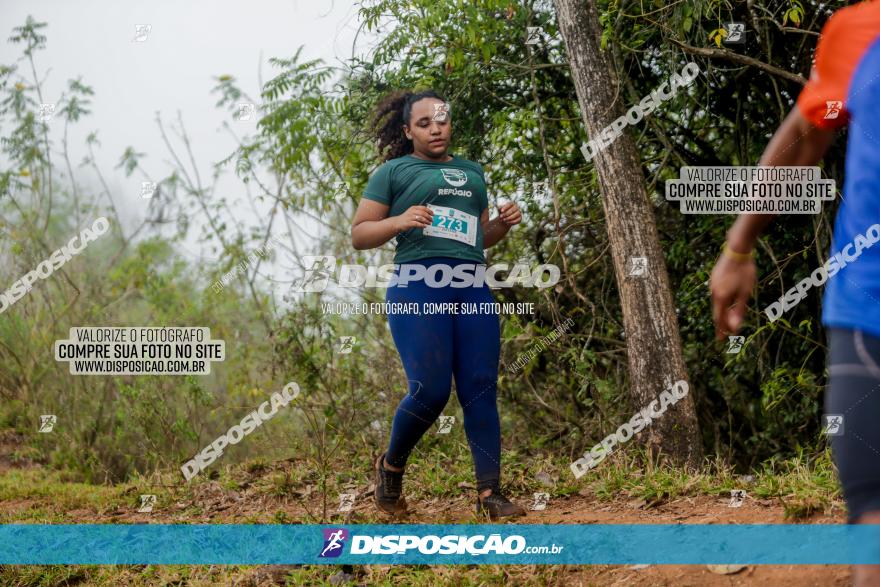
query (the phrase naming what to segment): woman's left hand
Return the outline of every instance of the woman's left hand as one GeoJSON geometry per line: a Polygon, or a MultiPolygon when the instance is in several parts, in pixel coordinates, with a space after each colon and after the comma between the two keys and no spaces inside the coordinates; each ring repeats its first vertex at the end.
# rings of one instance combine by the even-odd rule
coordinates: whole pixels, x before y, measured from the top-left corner
{"type": "Polygon", "coordinates": [[[513,226],[520,223],[522,219],[522,214],[517,204],[513,202],[509,202],[499,206],[496,206],[499,212],[499,217],[504,224],[508,226],[513,226]]]}

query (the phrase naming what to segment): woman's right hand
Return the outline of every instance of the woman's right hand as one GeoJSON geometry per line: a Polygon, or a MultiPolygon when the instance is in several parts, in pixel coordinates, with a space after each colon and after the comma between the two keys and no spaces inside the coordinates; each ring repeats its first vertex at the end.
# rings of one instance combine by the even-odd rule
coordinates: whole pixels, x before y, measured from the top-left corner
{"type": "Polygon", "coordinates": [[[433,220],[433,212],[429,207],[420,205],[413,205],[402,214],[396,217],[397,224],[396,227],[399,233],[412,228],[423,228],[431,225],[433,220]]]}

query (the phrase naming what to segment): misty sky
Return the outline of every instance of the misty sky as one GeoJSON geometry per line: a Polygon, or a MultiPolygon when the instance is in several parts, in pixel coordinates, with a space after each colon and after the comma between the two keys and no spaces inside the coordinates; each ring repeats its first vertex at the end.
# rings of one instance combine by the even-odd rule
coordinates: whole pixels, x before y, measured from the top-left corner
{"type": "MultiPolygon", "coordinates": [[[[258,101],[261,58],[263,83],[278,72],[266,62],[271,57],[290,57],[303,44],[303,59],[321,58],[328,64],[340,66],[351,54],[358,27],[357,6],[353,1],[311,2],[304,0],[254,0],[249,2],[152,0],[148,2],[5,0],[0,5],[0,63],[10,65],[21,57],[21,47],[8,42],[13,27],[22,25],[28,15],[46,23],[47,49],[36,54],[37,73],[45,77],[44,102],[55,102],[69,79],[79,77],[94,90],[90,115],[73,128],[69,139],[74,167],[88,154],[83,143],[88,132],[97,131],[101,144],[97,160],[129,228],[143,218],[150,201],[140,197],[142,177],[136,174],[129,178],[116,166],[127,145],[147,155],[142,164],[154,180],[168,176],[170,155],[162,142],[155,118],[157,110],[167,124],[175,121],[180,112],[193,146],[202,181],[211,177],[211,164],[228,156],[236,144],[220,124],[231,117],[228,111],[214,107],[220,95],[211,93],[217,75],[234,75],[242,89],[258,101]],[[136,23],[152,26],[145,41],[135,42],[136,23]]],[[[80,185],[93,192],[98,186],[92,171],[84,168],[78,172],[80,185]]],[[[231,122],[238,136],[254,131],[256,117],[250,122],[231,122]]],[[[196,245],[188,243],[181,253],[192,260],[199,255],[196,245]]],[[[227,189],[244,196],[240,183],[232,173],[227,189]]],[[[60,148],[60,123],[52,129],[56,150],[60,148]]],[[[31,80],[28,62],[18,61],[19,71],[31,80]]],[[[361,52],[369,37],[361,32],[357,50],[361,52]]]]}

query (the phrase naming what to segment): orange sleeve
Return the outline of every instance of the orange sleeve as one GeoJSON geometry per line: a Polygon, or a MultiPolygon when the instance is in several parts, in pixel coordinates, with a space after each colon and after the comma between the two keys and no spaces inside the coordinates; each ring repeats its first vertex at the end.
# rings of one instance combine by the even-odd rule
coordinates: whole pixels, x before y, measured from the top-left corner
{"type": "Polygon", "coordinates": [[[848,124],[850,114],[846,107],[850,84],[856,67],[868,48],[869,43],[876,38],[876,32],[865,30],[875,18],[873,9],[869,17],[863,7],[857,5],[841,9],[834,13],[822,29],[822,34],[816,47],[816,57],[807,84],[798,96],[797,105],[799,112],[816,127],[828,130],[839,128],[848,124]]]}
{"type": "Polygon", "coordinates": [[[832,15],[823,27],[815,53],[815,61],[811,71],[810,79],[801,92],[797,100],[797,106],[801,114],[813,125],[822,129],[836,129],[846,125],[849,119],[846,101],[851,78],[857,64],[864,53],[866,46],[858,41],[858,35],[846,37],[847,25],[855,15],[853,11],[843,9],[832,15]]]}

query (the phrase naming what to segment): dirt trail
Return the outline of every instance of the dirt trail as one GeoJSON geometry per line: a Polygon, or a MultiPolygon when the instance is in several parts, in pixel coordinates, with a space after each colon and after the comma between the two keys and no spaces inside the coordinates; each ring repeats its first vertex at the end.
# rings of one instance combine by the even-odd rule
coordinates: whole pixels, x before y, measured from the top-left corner
{"type": "MultiPolygon", "coordinates": [[[[705,496],[680,499],[645,509],[638,504],[598,502],[587,498],[553,500],[545,511],[531,512],[518,522],[531,524],[690,523],[783,523],[782,507],[747,500],[740,508],[730,508],[723,500],[705,496]]],[[[704,565],[656,565],[641,569],[630,566],[595,565],[588,567],[571,567],[561,585],[628,585],[713,586],[747,585],[809,587],[848,586],[850,573],[849,567],[820,565],[800,566],[751,566],[733,575],[715,575],[704,565]]],[[[304,519],[306,510],[293,503],[286,504],[275,499],[254,499],[241,493],[213,487],[196,500],[205,510],[202,516],[158,510],[147,514],[121,510],[99,512],[82,509],[66,512],[65,523],[177,523],[182,522],[241,523],[267,517],[267,512],[283,511],[292,519],[304,519]]],[[[473,522],[472,515],[460,513],[470,505],[470,499],[462,497],[445,503],[415,502],[411,504],[412,514],[400,522],[417,523],[446,523],[473,522]]],[[[349,523],[375,522],[371,503],[367,497],[359,502],[348,519],[349,523]]],[[[18,500],[0,504],[0,513],[7,515],[46,505],[42,500],[18,500]]],[[[816,515],[809,519],[809,523],[842,523],[843,516],[816,515]]],[[[272,584],[271,578],[265,573],[256,572],[257,584],[272,584]]],[[[173,507],[182,510],[194,505],[180,502],[173,507]]]]}
{"type": "MultiPolygon", "coordinates": [[[[317,523],[322,502],[312,487],[281,497],[269,494],[259,480],[269,472],[263,471],[233,489],[224,488],[218,481],[201,482],[188,488],[193,494],[184,496],[181,489],[167,488],[152,513],[138,513],[135,507],[83,508],[66,510],[53,506],[54,500],[49,497],[8,500],[0,503],[0,520],[29,520],[28,510],[35,508],[51,511],[65,523],[278,523],[280,517],[284,522],[317,523]]],[[[653,504],[640,500],[601,501],[589,495],[552,499],[545,511],[532,511],[515,523],[538,524],[704,524],[785,523],[782,505],[771,500],[756,500],[748,496],[740,508],[728,507],[729,498],[706,496],[686,497],[653,504]]],[[[572,586],[720,586],[744,585],[807,587],[845,586],[850,584],[850,568],[846,566],[814,565],[804,566],[751,566],[731,575],[715,574],[704,565],[657,565],[640,568],[632,566],[595,565],[591,566],[569,566],[548,584],[572,586]]],[[[336,504],[329,504],[330,518],[335,523],[373,523],[393,521],[403,523],[474,523],[472,491],[463,489],[460,495],[447,498],[409,499],[410,515],[397,521],[378,517],[372,503],[369,488],[361,488],[353,510],[343,515],[333,512],[336,504]]],[[[9,460],[8,444],[0,440],[0,477],[12,468],[40,467],[32,463],[9,460]]],[[[247,583],[251,585],[276,585],[272,567],[256,568],[247,583]]],[[[842,523],[846,520],[842,511],[817,514],[800,523],[825,524],[842,523]]],[[[530,500],[525,496],[511,496],[526,506],[530,500]]],[[[131,489],[131,504],[137,503],[137,491],[131,489]]]]}

